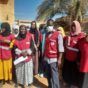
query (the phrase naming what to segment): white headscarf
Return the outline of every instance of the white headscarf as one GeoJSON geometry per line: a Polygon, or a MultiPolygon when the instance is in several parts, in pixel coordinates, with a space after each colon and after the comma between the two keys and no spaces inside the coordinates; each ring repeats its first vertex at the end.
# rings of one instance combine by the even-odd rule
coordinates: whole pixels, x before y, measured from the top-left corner
{"type": "Polygon", "coordinates": [[[13,27],[12,27],[14,30],[17,29],[19,30],[19,26],[17,25],[13,25],[13,27]]]}
{"type": "Polygon", "coordinates": [[[13,25],[12,29],[13,27],[13,30],[18,30],[18,33],[13,35],[16,37],[17,37],[19,33],[19,26],[17,25],[13,25]]]}

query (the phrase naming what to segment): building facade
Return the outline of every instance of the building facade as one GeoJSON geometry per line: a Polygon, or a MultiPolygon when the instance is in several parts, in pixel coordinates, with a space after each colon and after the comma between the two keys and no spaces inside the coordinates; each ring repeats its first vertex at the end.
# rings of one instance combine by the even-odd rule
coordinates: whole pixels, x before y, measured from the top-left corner
{"type": "Polygon", "coordinates": [[[8,22],[12,25],[14,22],[15,17],[14,14],[14,0],[0,0],[0,22],[8,22]]]}

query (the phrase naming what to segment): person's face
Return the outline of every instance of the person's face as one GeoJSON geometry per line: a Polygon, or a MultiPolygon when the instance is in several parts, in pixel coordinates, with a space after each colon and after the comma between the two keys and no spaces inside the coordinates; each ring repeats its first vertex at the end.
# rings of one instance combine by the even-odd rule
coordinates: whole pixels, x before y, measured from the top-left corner
{"type": "Polygon", "coordinates": [[[31,26],[32,28],[36,28],[36,23],[34,21],[31,26]]]}
{"type": "Polygon", "coordinates": [[[3,27],[1,30],[2,33],[6,31],[5,27],[4,29],[3,27]]]}
{"type": "Polygon", "coordinates": [[[15,29],[14,32],[16,35],[18,33],[18,29],[15,29]]]}
{"type": "Polygon", "coordinates": [[[76,28],[74,23],[71,27],[71,30],[73,33],[76,32],[76,28]]]}
{"type": "Polygon", "coordinates": [[[21,27],[20,32],[21,34],[25,34],[26,32],[26,31],[25,27],[21,27]]]}
{"type": "Polygon", "coordinates": [[[53,21],[51,20],[50,19],[48,27],[49,26],[53,26],[53,21]]]}

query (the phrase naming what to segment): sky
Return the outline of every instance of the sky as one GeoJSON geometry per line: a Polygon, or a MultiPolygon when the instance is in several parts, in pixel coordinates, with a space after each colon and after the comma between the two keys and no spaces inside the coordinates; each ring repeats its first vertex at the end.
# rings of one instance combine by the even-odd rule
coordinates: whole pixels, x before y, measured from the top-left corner
{"type": "Polygon", "coordinates": [[[17,19],[30,20],[35,20],[35,19],[37,15],[37,8],[41,3],[43,0],[14,0],[15,2],[15,18],[17,19]]]}

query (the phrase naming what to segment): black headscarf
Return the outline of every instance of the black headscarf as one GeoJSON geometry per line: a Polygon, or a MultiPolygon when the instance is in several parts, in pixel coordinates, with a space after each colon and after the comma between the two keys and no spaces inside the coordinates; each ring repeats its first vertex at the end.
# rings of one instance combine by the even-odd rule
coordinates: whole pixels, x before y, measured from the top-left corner
{"type": "Polygon", "coordinates": [[[37,28],[36,22],[34,21],[31,22],[31,27],[29,32],[33,34],[34,36],[35,44],[38,44],[39,39],[37,38],[39,38],[39,34],[37,28]],[[32,24],[35,23],[35,28],[32,28],[32,24]]]}
{"type": "Polygon", "coordinates": [[[1,24],[1,29],[5,29],[5,31],[0,34],[3,36],[9,36],[11,32],[11,28],[9,23],[5,22],[1,24]]]}
{"type": "Polygon", "coordinates": [[[26,26],[25,25],[21,25],[19,28],[19,34],[17,38],[19,40],[26,38],[27,30],[26,30],[26,26]],[[22,34],[21,30],[24,28],[26,31],[25,34],[22,34]]]}

